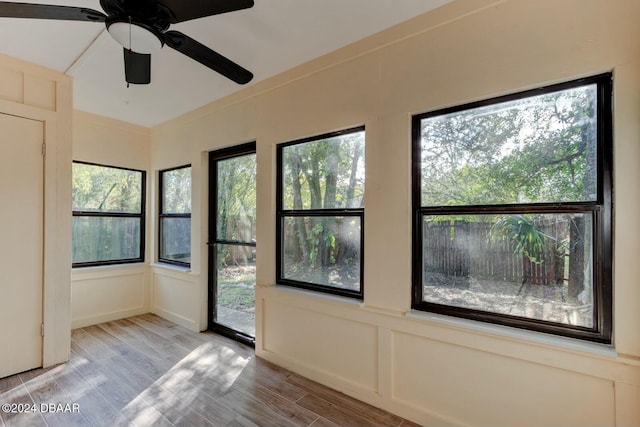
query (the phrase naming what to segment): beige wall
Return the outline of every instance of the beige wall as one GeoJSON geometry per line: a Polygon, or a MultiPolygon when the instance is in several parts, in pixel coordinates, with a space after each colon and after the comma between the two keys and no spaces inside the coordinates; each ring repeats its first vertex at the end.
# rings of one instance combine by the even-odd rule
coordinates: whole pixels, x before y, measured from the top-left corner
{"type": "MultiPolygon", "coordinates": [[[[115,266],[76,268],[71,271],[71,305],[72,327],[76,328],[150,312],[151,290],[148,263],[115,266]]],[[[153,199],[150,194],[150,166],[151,132],[146,128],[80,111],[73,111],[73,160],[123,167],[147,171],[147,197],[146,201],[148,210],[153,199]]],[[[149,260],[150,253],[151,229],[147,220],[145,260],[149,260]]]]}
{"type": "Polygon", "coordinates": [[[438,425],[581,425],[640,425],[640,285],[640,264],[635,259],[640,250],[640,185],[640,25],[640,3],[635,0],[458,0],[440,9],[277,76],[153,129],[152,170],[192,163],[193,167],[193,272],[153,267],[164,276],[153,285],[154,310],[195,329],[206,328],[206,151],[256,140],[258,165],[258,231],[257,355],[420,423],[438,425]],[[412,114],[612,70],[615,77],[615,348],[506,328],[411,311],[410,119],[412,114]],[[366,125],[365,300],[361,303],[275,286],[275,148],[277,143],[362,124],[366,125]]]}
{"type": "MultiPolygon", "coordinates": [[[[151,267],[152,299],[152,312],[194,331],[207,329],[206,317],[207,295],[206,274],[207,270],[206,257],[206,218],[201,214],[207,198],[208,161],[203,149],[194,150],[194,141],[208,139],[206,128],[198,130],[206,132],[195,137],[191,132],[199,129],[180,129],[175,133],[168,134],[160,140],[156,139],[153,131],[151,157],[154,180],[152,187],[154,194],[154,200],[158,200],[158,177],[161,170],[189,164],[192,166],[192,229],[191,238],[193,255],[190,269],[160,263],[152,262],[151,267]]],[[[157,206],[156,205],[149,223],[157,236],[157,206]]],[[[151,261],[157,261],[157,242],[153,242],[151,261]]]]}
{"type": "Polygon", "coordinates": [[[81,111],[75,110],[73,114],[73,160],[90,162],[148,171],[150,165],[151,131],[147,128],[81,111]]]}
{"type": "MultiPolygon", "coordinates": [[[[44,273],[43,314],[45,329],[45,335],[43,341],[43,365],[48,366],[68,360],[70,345],[70,305],[69,300],[70,290],[69,279],[71,260],[71,134],[72,108],[72,84],[71,79],[62,74],[15,59],[0,55],[0,112],[44,122],[45,142],[48,151],[45,158],[44,261],[44,273]]],[[[11,143],[3,140],[0,135],[0,143],[11,143]]],[[[0,168],[6,159],[0,159],[0,168]]]]}

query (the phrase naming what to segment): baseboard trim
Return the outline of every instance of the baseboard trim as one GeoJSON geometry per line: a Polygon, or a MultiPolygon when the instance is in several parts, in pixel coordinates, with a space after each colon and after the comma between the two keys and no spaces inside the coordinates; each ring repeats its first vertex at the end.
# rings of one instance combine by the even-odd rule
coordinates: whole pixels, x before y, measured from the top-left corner
{"type": "Polygon", "coordinates": [[[71,329],[76,329],[103,323],[122,319],[133,316],[149,313],[149,309],[143,306],[133,308],[100,314],[98,315],[73,319],[71,325],[71,329]]]}

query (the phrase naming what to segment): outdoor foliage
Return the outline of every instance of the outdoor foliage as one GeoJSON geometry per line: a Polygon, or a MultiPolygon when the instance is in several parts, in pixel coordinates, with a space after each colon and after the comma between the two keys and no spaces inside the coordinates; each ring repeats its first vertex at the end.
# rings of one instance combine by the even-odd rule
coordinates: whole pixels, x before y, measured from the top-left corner
{"type": "Polygon", "coordinates": [[[283,209],[322,209],[345,208],[359,208],[364,206],[363,198],[364,194],[364,131],[340,136],[287,146],[283,148],[283,182],[284,186],[283,197],[283,209]]]}
{"type": "Polygon", "coordinates": [[[137,171],[100,166],[74,162],[72,172],[72,198],[74,211],[111,212],[141,213],[141,199],[142,173],[137,171]]]}
{"type": "Polygon", "coordinates": [[[160,259],[189,263],[191,259],[191,167],[188,166],[161,172],[162,180],[162,211],[160,217],[160,259]]]}
{"type": "MultiPolygon", "coordinates": [[[[421,204],[425,207],[485,206],[484,214],[429,215],[424,227],[424,270],[425,300],[512,314],[525,285],[535,284],[549,287],[542,299],[561,305],[566,302],[591,304],[592,229],[590,215],[564,213],[538,214],[526,208],[510,213],[489,213],[492,205],[533,205],[543,203],[589,202],[597,200],[597,145],[596,84],[427,117],[421,119],[421,204]],[[475,294],[462,289],[470,289],[475,282],[475,294]],[[449,294],[443,289],[460,289],[449,294]],[[479,295],[493,295],[484,299],[479,295]]],[[[524,307],[521,315],[528,317],[547,316],[546,320],[591,325],[590,310],[585,317],[548,314],[528,315],[524,307]]]]}
{"type": "Polygon", "coordinates": [[[285,146],[282,150],[283,209],[301,212],[312,211],[315,215],[285,216],[283,221],[284,239],[283,247],[284,267],[283,277],[300,281],[354,290],[360,288],[360,249],[361,225],[359,216],[351,216],[347,211],[343,216],[332,213],[323,214],[323,211],[334,209],[359,209],[364,207],[364,130],[352,133],[285,146]]]}
{"type": "Polygon", "coordinates": [[[162,182],[163,186],[162,191],[163,200],[162,209],[162,213],[167,214],[182,214],[191,213],[191,167],[189,166],[162,172],[162,182]]]}
{"type": "MultiPolygon", "coordinates": [[[[248,243],[255,243],[256,199],[256,169],[255,154],[250,154],[217,161],[217,217],[216,231],[218,240],[224,240],[248,243]]],[[[240,246],[222,245],[217,252],[218,259],[225,264],[237,264],[240,260],[244,262],[254,256],[254,248],[250,246],[240,246]]]]}
{"type": "Polygon", "coordinates": [[[123,214],[142,214],[142,172],[73,162],[72,191],[73,209],[76,214],[73,219],[73,263],[97,262],[140,258],[141,217],[117,217],[112,215],[123,214]],[[104,214],[97,216],[78,215],[82,212],[104,214]]]}
{"type": "Polygon", "coordinates": [[[185,263],[191,263],[191,218],[175,217],[164,217],[160,219],[160,229],[161,237],[160,258],[164,260],[170,260],[185,263]]]}
{"type": "Polygon", "coordinates": [[[224,244],[220,243],[215,246],[216,262],[216,271],[215,322],[251,336],[255,336],[255,251],[256,189],[256,153],[252,153],[215,161],[216,175],[216,240],[231,242],[235,244],[224,244]]]}
{"type": "Polygon", "coordinates": [[[596,89],[593,85],[438,116],[422,120],[422,206],[433,206],[505,204],[586,201],[596,200],[596,89]]]}
{"type": "Polygon", "coordinates": [[[557,243],[557,238],[542,231],[534,222],[532,215],[519,214],[515,215],[506,215],[499,218],[493,225],[493,230],[498,238],[502,237],[511,240],[514,244],[514,253],[521,253],[532,262],[537,263],[542,263],[547,249],[547,240],[550,239],[557,243]]]}

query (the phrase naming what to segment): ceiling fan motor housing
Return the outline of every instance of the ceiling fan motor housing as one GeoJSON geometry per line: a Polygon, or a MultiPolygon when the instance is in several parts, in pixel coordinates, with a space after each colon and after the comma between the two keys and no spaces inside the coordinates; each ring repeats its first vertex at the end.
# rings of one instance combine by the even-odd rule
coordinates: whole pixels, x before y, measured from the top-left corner
{"type": "Polygon", "coordinates": [[[159,2],[152,0],[133,1],[119,0],[101,0],[101,5],[108,14],[105,24],[108,31],[115,40],[126,49],[142,54],[150,54],[158,52],[164,45],[162,33],[168,29],[172,19],[172,12],[159,2]]]}
{"type": "Polygon", "coordinates": [[[106,22],[107,29],[110,35],[121,45],[126,49],[142,54],[151,54],[160,51],[164,44],[161,33],[152,27],[143,23],[132,20],[124,19],[116,19],[114,20],[108,20],[111,22],[106,22]]]}
{"type": "Polygon", "coordinates": [[[175,19],[172,12],[163,4],[159,1],[155,0],[100,0],[100,4],[108,16],[108,21],[129,21],[129,19],[139,24],[143,24],[152,28],[161,33],[167,30],[169,26],[175,19]]]}

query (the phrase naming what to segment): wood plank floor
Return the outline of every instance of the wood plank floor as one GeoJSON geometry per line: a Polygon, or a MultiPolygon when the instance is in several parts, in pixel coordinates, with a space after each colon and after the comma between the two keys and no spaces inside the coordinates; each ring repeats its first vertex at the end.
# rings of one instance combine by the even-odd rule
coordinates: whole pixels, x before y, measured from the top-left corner
{"type": "Polygon", "coordinates": [[[69,363],[46,369],[40,369],[0,379],[0,404],[15,404],[13,409],[21,409],[21,404],[35,405],[38,410],[34,412],[13,413],[0,410],[0,427],[27,426],[71,427],[78,426],[276,426],[280,427],[297,426],[329,427],[334,426],[416,426],[411,422],[337,392],[256,357],[252,349],[220,336],[209,333],[195,333],[156,316],[149,314],[72,331],[72,353],[69,363]]]}

